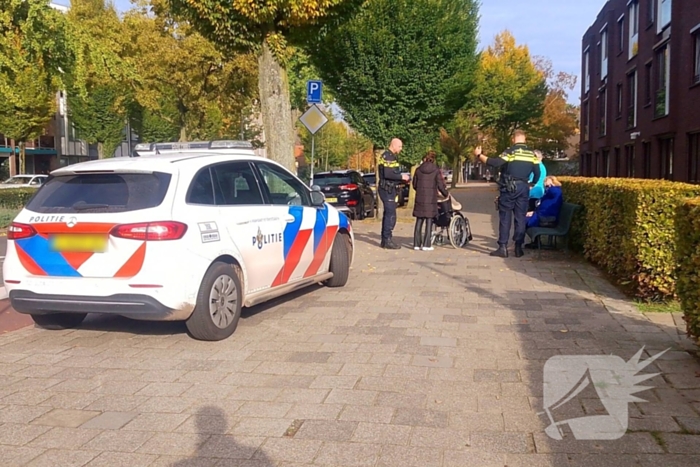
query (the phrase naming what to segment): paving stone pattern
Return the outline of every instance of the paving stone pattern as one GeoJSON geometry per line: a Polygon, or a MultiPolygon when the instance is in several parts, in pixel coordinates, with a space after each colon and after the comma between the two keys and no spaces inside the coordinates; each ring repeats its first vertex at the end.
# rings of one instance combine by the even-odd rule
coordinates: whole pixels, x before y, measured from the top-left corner
{"type": "MultiPolygon", "coordinates": [[[[474,229],[474,242],[461,252],[445,246],[428,253],[404,249],[392,253],[377,248],[379,225],[373,222],[356,223],[357,257],[348,286],[341,289],[314,288],[245,311],[236,335],[220,343],[197,342],[186,335],[182,323],[142,323],[119,318],[89,318],[80,329],[51,332],[30,327],[0,336],[0,466],[217,466],[262,467],[339,466],[459,467],[472,466],[700,466],[700,366],[678,316],[643,316],[590,266],[560,253],[547,252],[539,262],[533,257],[501,259],[488,257],[494,234],[493,192],[469,189],[459,195],[474,229]],[[543,367],[548,358],[558,355],[618,355],[627,361],[644,345],[643,358],[670,349],[643,372],[661,374],[643,383],[652,388],[636,395],[648,402],[629,403],[629,430],[621,439],[610,441],[578,441],[568,431],[561,442],[550,438],[543,431],[549,423],[543,412],[543,367]]],[[[606,413],[594,390],[590,387],[558,411],[557,420],[606,413]]],[[[408,246],[412,234],[412,224],[398,222],[396,239],[408,246]]]]}

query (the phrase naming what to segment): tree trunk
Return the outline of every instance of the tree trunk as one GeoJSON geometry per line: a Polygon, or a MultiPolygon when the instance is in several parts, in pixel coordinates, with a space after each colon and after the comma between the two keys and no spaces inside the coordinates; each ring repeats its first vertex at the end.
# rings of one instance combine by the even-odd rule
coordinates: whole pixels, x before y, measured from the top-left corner
{"type": "Polygon", "coordinates": [[[383,203],[379,195],[379,180],[380,182],[377,154],[377,148],[373,144],[373,149],[372,149],[374,157],[374,162],[373,164],[374,168],[375,178],[377,193],[377,219],[381,220],[383,215],[383,203]]]}
{"type": "Polygon", "coordinates": [[[11,155],[9,159],[9,174],[11,177],[17,175],[18,171],[17,170],[16,144],[14,139],[12,139],[11,142],[11,155]]]}
{"type": "Polygon", "coordinates": [[[187,137],[186,130],[185,126],[183,125],[180,130],[180,142],[185,142],[187,141],[187,137]]]}
{"type": "Polygon", "coordinates": [[[100,142],[97,143],[98,159],[104,159],[104,143],[100,142]]]}
{"type": "Polygon", "coordinates": [[[25,174],[26,172],[26,144],[23,140],[19,143],[20,149],[20,161],[19,174],[25,174]]]}
{"type": "Polygon", "coordinates": [[[459,157],[455,157],[452,168],[452,174],[451,187],[452,189],[456,188],[458,182],[460,177],[461,171],[461,161],[459,157]]]}
{"type": "Polygon", "coordinates": [[[292,119],[288,80],[286,72],[273,55],[266,41],[264,40],[261,53],[258,59],[259,71],[259,93],[267,157],[281,164],[290,170],[295,171],[294,149],[295,135],[292,119]]]}
{"type": "MultiPolygon", "coordinates": [[[[414,189],[413,188],[412,183],[409,183],[409,194],[408,205],[407,207],[410,212],[412,212],[415,205],[415,197],[416,193],[414,189]]],[[[411,181],[415,175],[415,172],[418,167],[418,165],[413,165],[410,170],[411,177],[411,181]]]]}

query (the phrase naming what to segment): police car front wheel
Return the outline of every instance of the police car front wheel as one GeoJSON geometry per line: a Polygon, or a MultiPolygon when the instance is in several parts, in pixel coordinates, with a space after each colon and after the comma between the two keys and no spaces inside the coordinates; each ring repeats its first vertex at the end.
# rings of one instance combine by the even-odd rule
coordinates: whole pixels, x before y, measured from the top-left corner
{"type": "Polygon", "coordinates": [[[325,285],[332,287],[343,287],[347,282],[349,276],[351,252],[351,248],[349,238],[346,234],[338,233],[335,237],[332,249],[329,268],[331,273],[333,273],[333,277],[325,282],[325,285]]]}
{"type": "Polygon", "coordinates": [[[216,341],[226,339],[234,333],[241,315],[242,301],[242,288],[238,273],[233,265],[221,262],[215,262],[207,272],[200,287],[195,308],[191,317],[187,320],[186,325],[191,335],[196,339],[208,341],[216,341]]]}

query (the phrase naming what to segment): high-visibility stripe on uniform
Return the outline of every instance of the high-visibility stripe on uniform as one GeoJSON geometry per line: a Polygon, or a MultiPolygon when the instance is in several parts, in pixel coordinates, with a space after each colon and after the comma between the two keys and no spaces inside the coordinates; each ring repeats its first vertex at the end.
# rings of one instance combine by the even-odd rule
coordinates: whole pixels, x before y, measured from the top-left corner
{"type": "Polygon", "coordinates": [[[387,161],[382,154],[382,155],[378,156],[377,159],[377,165],[381,165],[385,167],[399,167],[400,165],[398,161],[399,160],[391,161],[387,161]]]}
{"type": "Polygon", "coordinates": [[[524,151],[519,149],[511,153],[505,153],[500,157],[508,162],[518,161],[538,164],[539,160],[534,152],[528,151],[524,151]]]}

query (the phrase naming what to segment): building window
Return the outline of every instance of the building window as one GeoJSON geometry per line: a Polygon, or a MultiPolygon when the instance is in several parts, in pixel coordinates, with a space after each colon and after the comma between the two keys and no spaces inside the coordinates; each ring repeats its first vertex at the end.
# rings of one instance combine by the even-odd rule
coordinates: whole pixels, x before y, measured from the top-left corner
{"type": "Polygon", "coordinates": [[[647,3],[647,24],[651,26],[654,22],[655,18],[655,13],[656,7],[655,0],[648,0],[647,3]]]}
{"type": "Polygon", "coordinates": [[[628,45],[629,49],[628,54],[628,58],[630,59],[637,55],[638,51],[639,25],[639,4],[638,0],[634,0],[629,5],[628,11],[629,23],[629,41],[628,45]]]}
{"type": "Polygon", "coordinates": [[[700,183],[700,133],[689,134],[689,158],[690,166],[689,181],[695,183],[700,183]]]}
{"type": "Polygon", "coordinates": [[[618,21],[618,37],[619,45],[618,43],[619,51],[621,54],[624,50],[625,31],[624,28],[624,16],[623,14],[618,21]]]}
{"type": "Polygon", "coordinates": [[[660,173],[662,178],[669,180],[673,180],[673,160],[674,138],[665,138],[659,140],[660,166],[660,173]]]}
{"type": "Polygon", "coordinates": [[[610,175],[610,159],[609,150],[605,149],[607,150],[603,150],[602,155],[602,173],[605,177],[609,177],[610,175]]]}
{"type": "Polygon", "coordinates": [[[652,69],[652,63],[648,63],[645,67],[645,81],[644,102],[644,106],[648,106],[652,104],[652,76],[653,78],[652,69]]]}
{"type": "Polygon", "coordinates": [[[588,93],[590,89],[590,52],[588,48],[584,53],[584,93],[588,93]]]}
{"type": "Polygon", "coordinates": [[[620,148],[616,147],[614,151],[614,162],[612,176],[616,177],[620,175],[621,173],[621,167],[620,148]]]}
{"type": "Polygon", "coordinates": [[[628,75],[627,80],[628,80],[627,109],[627,129],[635,128],[637,125],[637,75],[636,71],[628,75]]]}
{"type": "Polygon", "coordinates": [[[635,178],[635,145],[627,145],[625,148],[625,156],[626,176],[630,178],[635,178]]]}
{"type": "Polygon", "coordinates": [[[607,93],[604,87],[599,94],[598,100],[599,122],[599,136],[606,136],[607,122],[607,93]]]}
{"type": "Polygon", "coordinates": [[[622,83],[618,83],[617,86],[617,113],[616,117],[617,119],[621,119],[623,115],[623,110],[624,106],[623,102],[624,100],[623,87],[622,83]]]}
{"type": "Polygon", "coordinates": [[[695,45],[694,56],[694,71],[693,84],[696,84],[700,83],[700,31],[695,33],[694,40],[695,45]]]}
{"type": "Polygon", "coordinates": [[[669,95],[670,67],[670,45],[667,44],[656,53],[656,80],[655,103],[655,112],[654,114],[656,118],[662,117],[668,115],[669,109],[669,95]]]}
{"type": "Polygon", "coordinates": [[[643,177],[648,179],[652,177],[651,168],[652,166],[651,161],[651,142],[644,142],[643,145],[644,169],[643,177]]]}
{"type": "Polygon", "coordinates": [[[658,23],[657,32],[660,33],[671,23],[672,0],[658,0],[658,23]]]}
{"type": "Polygon", "coordinates": [[[588,101],[584,103],[582,108],[583,136],[584,141],[589,141],[589,103],[588,101]]]}
{"type": "Polygon", "coordinates": [[[601,59],[601,80],[605,80],[607,76],[608,72],[608,54],[609,50],[608,43],[608,35],[607,26],[601,33],[601,40],[600,45],[601,49],[600,53],[601,59]]]}

